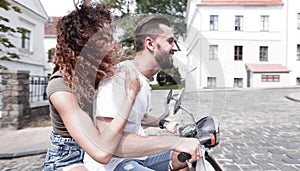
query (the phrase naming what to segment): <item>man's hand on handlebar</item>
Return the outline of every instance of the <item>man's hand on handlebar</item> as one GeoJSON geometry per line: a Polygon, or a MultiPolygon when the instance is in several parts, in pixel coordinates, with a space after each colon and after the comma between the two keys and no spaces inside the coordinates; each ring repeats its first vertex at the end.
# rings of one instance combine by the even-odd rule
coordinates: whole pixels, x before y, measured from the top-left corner
{"type": "Polygon", "coordinates": [[[198,160],[202,157],[202,154],[199,141],[197,139],[193,138],[182,138],[182,142],[181,140],[175,148],[175,151],[179,152],[183,152],[187,153],[191,155],[191,157],[192,158],[188,159],[188,162],[192,163],[198,160]]]}

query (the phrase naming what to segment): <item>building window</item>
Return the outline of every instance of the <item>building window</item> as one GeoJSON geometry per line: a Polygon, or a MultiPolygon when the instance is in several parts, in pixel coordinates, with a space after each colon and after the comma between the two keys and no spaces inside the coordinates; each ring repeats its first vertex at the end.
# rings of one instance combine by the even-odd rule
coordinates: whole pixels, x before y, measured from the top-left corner
{"type": "Polygon", "coordinates": [[[207,87],[210,88],[215,88],[216,86],[216,77],[208,77],[207,80],[207,87]]]}
{"type": "Polygon", "coordinates": [[[298,44],[297,47],[297,59],[299,62],[300,58],[300,44],[298,44]]]}
{"type": "Polygon", "coordinates": [[[260,46],[259,59],[261,61],[268,61],[268,47],[266,46],[260,46]]]}
{"type": "Polygon", "coordinates": [[[300,13],[298,13],[297,16],[297,29],[300,30],[300,13]]]}
{"type": "Polygon", "coordinates": [[[21,38],[21,48],[28,50],[30,50],[30,36],[31,32],[27,30],[23,29],[21,35],[22,33],[21,38]]]}
{"type": "Polygon", "coordinates": [[[280,82],[280,75],[262,75],[261,78],[261,82],[280,82]]]}
{"type": "Polygon", "coordinates": [[[242,31],[243,29],[243,16],[235,16],[235,30],[238,31],[242,31]]]}
{"type": "Polygon", "coordinates": [[[218,58],[218,45],[209,45],[209,59],[212,60],[217,60],[218,58]]]}
{"type": "Polygon", "coordinates": [[[243,60],[243,46],[234,46],[234,60],[239,61],[243,60]]]}
{"type": "Polygon", "coordinates": [[[218,29],[218,15],[210,15],[210,31],[217,31],[218,29]]]}
{"type": "Polygon", "coordinates": [[[300,85],[300,77],[297,77],[296,80],[296,85],[300,85]]]}
{"type": "Polygon", "coordinates": [[[243,78],[234,78],[234,87],[238,87],[242,88],[243,86],[243,78]]]}
{"type": "Polygon", "coordinates": [[[267,15],[261,15],[260,19],[260,23],[261,31],[269,31],[269,16],[267,15]]]}

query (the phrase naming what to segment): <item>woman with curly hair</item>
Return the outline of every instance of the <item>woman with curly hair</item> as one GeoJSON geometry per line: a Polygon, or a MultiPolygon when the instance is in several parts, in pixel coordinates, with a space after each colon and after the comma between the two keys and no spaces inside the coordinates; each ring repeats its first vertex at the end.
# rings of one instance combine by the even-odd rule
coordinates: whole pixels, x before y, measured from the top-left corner
{"type": "Polygon", "coordinates": [[[84,152],[88,153],[95,161],[102,163],[107,163],[113,155],[116,148],[117,148],[125,125],[136,96],[140,89],[140,83],[138,77],[130,78],[129,74],[125,74],[126,94],[125,100],[119,110],[118,115],[111,124],[108,125],[106,130],[100,133],[96,128],[92,120],[93,110],[93,102],[99,83],[104,79],[114,76],[117,70],[114,65],[117,60],[116,46],[112,44],[112,38],[111,15],[108,8],[103,4],[96,3],[92,4],[84,3],[69,14],[60,19],[57,26],[57,48],[56,55],[53,61],[54,67],[47,89],[47,93],[50,104],[50,113],[53,130],[51,134],[51,145],[47,152],[44,164],[44,171],[69,170],[87,170],[83,164],[84,152]]]}

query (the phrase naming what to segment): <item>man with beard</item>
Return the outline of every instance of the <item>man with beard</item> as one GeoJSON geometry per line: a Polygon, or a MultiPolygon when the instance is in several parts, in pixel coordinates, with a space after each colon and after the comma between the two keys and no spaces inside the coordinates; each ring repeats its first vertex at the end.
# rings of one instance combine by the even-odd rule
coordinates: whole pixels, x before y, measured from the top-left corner
{"type": "Polygon", "coordinates": [[[122,69],[111,79],[102,82],[98,89],[99,91],[96,102],[97,106],[95,114],[96,125],[100,132],[106,131],[108,126],[112,120],[120,110],[119,107],[122,102],[122,97],[126,95],[124,87],[125,70],[130,71],[131,77],[135,76],[139,77],[142,87],[136,98],[125,128],[119,146],[127,147],[126,150],[127,156],[121,148],[116,149],[114,156],[107,165],[102,165],[95,162],[88,156],[85,157],[85,163],[89,170],[110,170],[121,171],[130,170],[134,171],[151,170],[159,171],[178,170],[188,170],[187,163],[178,161],[177,157],[180,151],[189,153],[192,157],[189,162],[197,161],[201,156],[198,140],[190,138],[184,138],[173,136],[146,136],[142,126],[160,127],[171,132],[175,132],[175,123],[154,117],[149,115],[151,108],[151,90],[149,80],[161,69],[173,68],[173,61],[172,57],[178,49],[174,41],[174,36],[170,27],[169,21],[163,16],[155,15],[146,18],[140,21],[135,30],[135,44],[137,52],[134,60],[121,62],[119,65],[122,69]],[[140,157],[138,158],[119,158],[125,156],[131,157],[140,157]]]}

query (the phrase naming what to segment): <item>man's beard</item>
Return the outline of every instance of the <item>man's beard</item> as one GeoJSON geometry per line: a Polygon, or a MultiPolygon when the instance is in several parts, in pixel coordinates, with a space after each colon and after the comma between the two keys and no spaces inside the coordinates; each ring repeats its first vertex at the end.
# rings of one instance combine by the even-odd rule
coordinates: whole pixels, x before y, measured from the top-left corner
{"type": "Polygon", "coordinates": [[[161,69],[169,69],[173,68],[173,60],[169,60],[171,59],[170,57],[170,53],[165,51],[163,51],[161,52],[155,56],[155,58],[161,69]]]}

